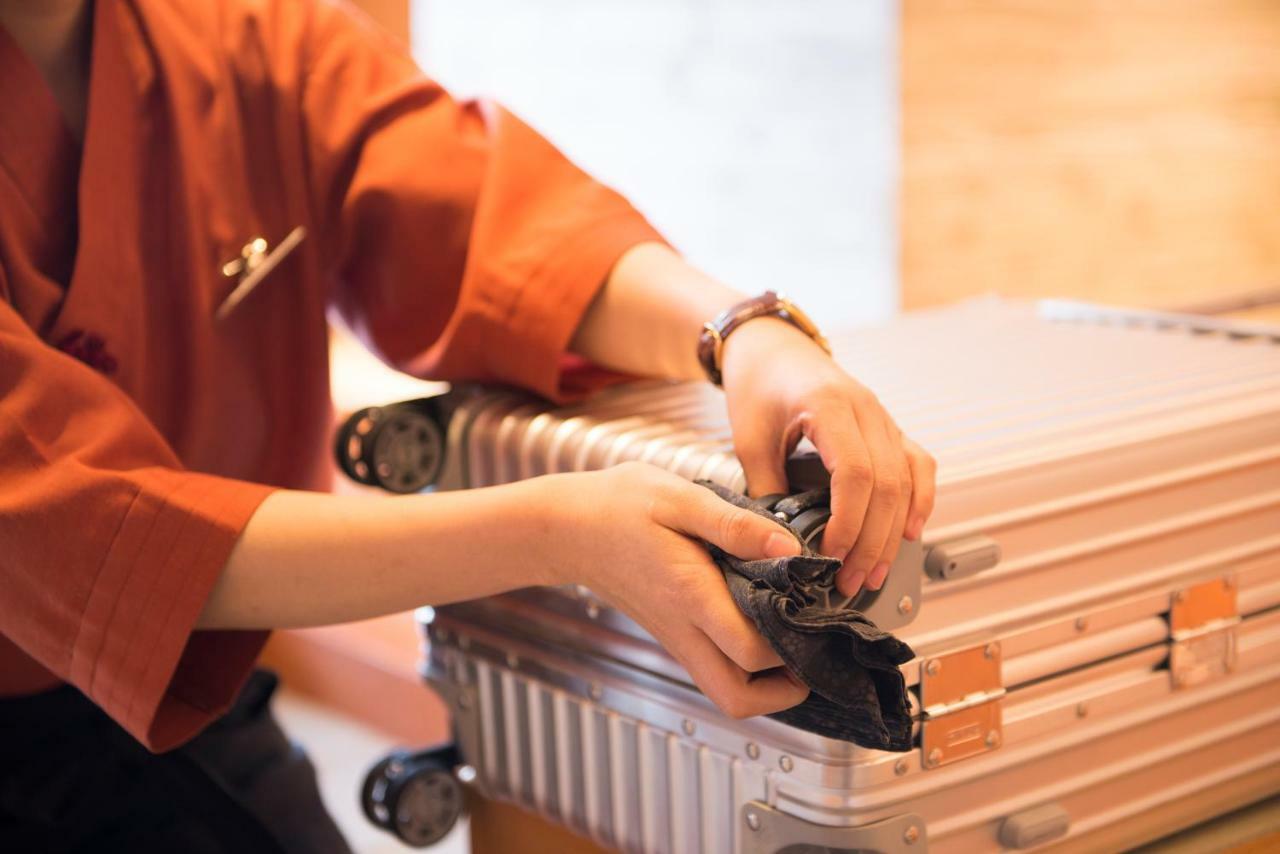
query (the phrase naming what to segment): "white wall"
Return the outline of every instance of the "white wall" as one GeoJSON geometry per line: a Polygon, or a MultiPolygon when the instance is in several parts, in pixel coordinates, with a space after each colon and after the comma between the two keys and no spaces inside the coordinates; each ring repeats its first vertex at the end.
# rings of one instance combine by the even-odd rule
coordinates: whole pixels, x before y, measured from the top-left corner
{"type": "Polygon", "coordinates": [[[414,53],[424,68],[460,95],[491,94],[530,122],[594,175],[622,191],[695,263],[750,294],[774,287],[794,297],[827,327],[886,316],[896,310],[896,4],[888,0],[414,0],[414,53]]]}

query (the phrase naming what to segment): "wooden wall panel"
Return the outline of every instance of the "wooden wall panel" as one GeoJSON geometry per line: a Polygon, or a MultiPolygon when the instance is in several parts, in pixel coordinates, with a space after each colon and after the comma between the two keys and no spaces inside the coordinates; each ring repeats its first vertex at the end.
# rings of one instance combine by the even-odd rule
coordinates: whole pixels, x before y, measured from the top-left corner
{"type": "Polygon", "coordinates": [[[1175,307],[1251,291],[1280,282],[1280,1],[1259,0],[904,0],[901,27],[902,144],[901,265],[904,308],[917,307],[988,291],[1017,295],[1065,295],[1123,304],[1175,307]]]}

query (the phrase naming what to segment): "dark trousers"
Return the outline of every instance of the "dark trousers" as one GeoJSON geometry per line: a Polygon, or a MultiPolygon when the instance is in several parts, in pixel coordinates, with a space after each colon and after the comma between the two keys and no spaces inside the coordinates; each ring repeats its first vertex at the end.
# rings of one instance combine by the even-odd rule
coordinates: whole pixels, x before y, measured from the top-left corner
{"type": "Polygon", "coordinates": [[[37,696],[0,700],[0,850],[19,852],[190,852],[194,854],[301,854],[350,854],[349,848],[320,800],[314,767],[301,749],[289,741],[270,712],[270,699],[278,682],[273,673],[255,671],[230,712],[185,746],[165,754],[151,754],[81,694],[68,686],[37,696]]]}

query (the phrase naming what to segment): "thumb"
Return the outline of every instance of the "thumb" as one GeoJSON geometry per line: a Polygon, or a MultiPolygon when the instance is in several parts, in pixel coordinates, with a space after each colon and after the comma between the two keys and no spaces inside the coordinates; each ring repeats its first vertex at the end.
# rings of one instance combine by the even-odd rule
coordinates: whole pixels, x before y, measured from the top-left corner
{"type": "Polygon", "coordinates": [[[790,491],[785,471],[785,455],[774,449],[752,443],[748,443],[736,449],[746,480],[748,494],[754,497],[775,494],[785,494],[790,491]]]}
{"type": "Polygon", "coordinates": [[[755,512],[737,506],[723,499],[704,487],[689,484],[687,500],[679,502],[685,510],[680,519],[662,522],[674,529],[712,544],[729,554],[745,560],[784,557],[800,554],[802,550],[798,541],[792,533],[776,522],[755,512]]]}

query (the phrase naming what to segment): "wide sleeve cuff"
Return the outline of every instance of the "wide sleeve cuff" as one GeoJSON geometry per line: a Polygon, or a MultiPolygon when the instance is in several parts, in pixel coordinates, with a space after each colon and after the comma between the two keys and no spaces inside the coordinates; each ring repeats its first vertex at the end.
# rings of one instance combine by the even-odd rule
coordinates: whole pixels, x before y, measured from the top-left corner
{"type": "Polygon", "coordinates": [[[568,353],[569,344],[593,299],[604,285],[615,264],[626,251],[643,242],[667,243],[663,237],[641,214],[629,208],[597,220],[565,240],[521,290],[509,321],[504,325],[502,342],[492,348],[493,372],[504,379],[559,402],[583,396],[620,378],[624,376],[598,369],[568,353]]]}
{"type": "Polygon", "coordinates": [[[72,652],[70,680],[149,749],[162,752],[190,739],[228,707],[250,671],[266,638],[266,632],[195,631],[196,622],[243,528],[272,487],[182,471],[150,469],[140,474],[140,487],[115,533],[87,599],[72,652]]]}

